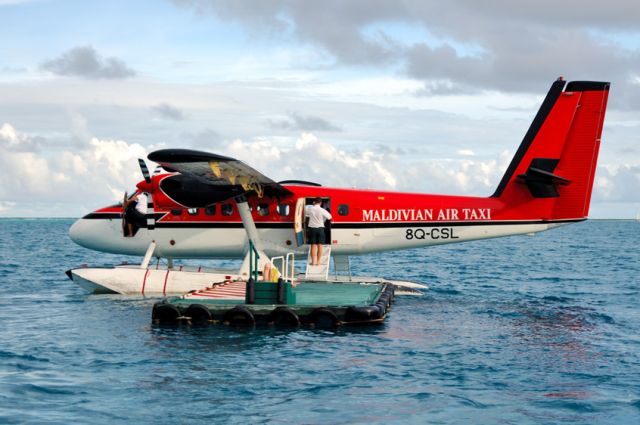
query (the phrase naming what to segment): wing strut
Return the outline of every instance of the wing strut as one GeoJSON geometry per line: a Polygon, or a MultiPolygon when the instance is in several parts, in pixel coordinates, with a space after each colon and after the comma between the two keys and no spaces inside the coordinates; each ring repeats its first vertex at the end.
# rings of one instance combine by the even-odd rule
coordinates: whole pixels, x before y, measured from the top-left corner
{"type": "MultiPolygon", "coordinates": [[[[257,229],[249,208],[246,196],[244,194],[233,197],[242,220],[243,226],[247,235],[248,241],[252,242],[259,255],[259,262],[258,266],[260,270],[263,268],[266,263],[271,264],[271,261],[264,251],[263,244],[258,234],[257,229]]],[[[240,275],[249,275],[249,268],[250,264],[249,259],[249,250],[248,248],[240,270],[240,275]]]]}

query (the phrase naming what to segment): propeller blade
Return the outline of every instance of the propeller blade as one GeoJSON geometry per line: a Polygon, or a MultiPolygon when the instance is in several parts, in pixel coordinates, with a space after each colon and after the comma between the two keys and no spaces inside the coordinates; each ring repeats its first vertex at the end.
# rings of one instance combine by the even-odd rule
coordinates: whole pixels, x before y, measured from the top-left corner
{"type": "Polygon", "coordinates": [[[145,181],[149,184],[151,181],[149,170],[144,160],[140,158],[138,160],[141,171],[145,181]]]}

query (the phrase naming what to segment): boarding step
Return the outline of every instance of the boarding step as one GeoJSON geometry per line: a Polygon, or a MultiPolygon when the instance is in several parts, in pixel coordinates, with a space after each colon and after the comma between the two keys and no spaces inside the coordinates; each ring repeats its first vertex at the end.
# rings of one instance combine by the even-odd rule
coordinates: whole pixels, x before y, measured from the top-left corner
{"type": "Polygon", "coordinates": [[[319,265],[311,265],[311,246],[309,249],[309,254],[307,260],[307,266],[306,271],[305,278],[310,279],[323,280],[327,280],[330,266],[331,252],[331,245],[322,245],[322,254],[319,265]]]}

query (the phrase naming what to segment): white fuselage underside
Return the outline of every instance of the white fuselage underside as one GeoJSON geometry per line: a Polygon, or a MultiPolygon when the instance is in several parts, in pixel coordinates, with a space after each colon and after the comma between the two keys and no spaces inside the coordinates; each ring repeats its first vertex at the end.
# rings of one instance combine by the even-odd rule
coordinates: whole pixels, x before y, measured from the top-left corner
{"type": "MultiPolygon", "coordinates": [[[[134,237],[122,237],[121,219],[79,219],[70,230],[70,236],[76,243],[91,249],[112,253],[143,256],[152,240],[156,242],[154,256],[168,258],[242,258],[247,251],[247,239],[245,230],[241,227],[214,227],[216,223],[206,223],[206,227],[171,228],[157,227],[152,230],[140,229],[134,237]]],[[[391,228],[388,224],[378,223],[364,228],[362,223],[343,223],[331,230],[332,255],[355,255],[460,242],[513,235],[535,233],[559,226],[564,223],[542,222],[493,222],[471,223],[459,222],[448,225],[437,223],[427,225],[420,223],[416,226],[411,223],[393,223],[391,228]]],[[[293,252],[297,255],[307,255],[308,245],[296,247],[293,228],[257,228],[267,255],[272,256],[293,252]]]]}

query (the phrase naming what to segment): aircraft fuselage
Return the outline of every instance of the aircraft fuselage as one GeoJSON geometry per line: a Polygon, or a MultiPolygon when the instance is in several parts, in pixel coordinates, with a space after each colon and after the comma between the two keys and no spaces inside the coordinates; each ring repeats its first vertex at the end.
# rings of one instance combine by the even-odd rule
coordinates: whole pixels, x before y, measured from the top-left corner
{"type": "MultiPolygon", "coordinates": [[[[271,256],[292,252],[306,255],[309,245],[297,246],[294,229],[297,200],[302,198],[309,199],[320,197],[333,217],[329,233],[333,255],[355,255],[459,242],[503,236],[539,232],[576,219],[561,220],[530,219],[532,211],[521,211],[494,198],[463,197],[302,186],[286,186],[295,194],[287,199],[249,197],[251,212],[266,253],[271,256]]],[[[133,255],[143,255],[152,240],[157,244],[154,255],[167,258],[240,258],[247,250],[247,237],[233,199],[203,208],[182,208],[162,209],[155,206],[151,214],[156,218],[153,228],[141,228],[134,237],[123,237],[121,211],[119,205],[100,209],[78,220],[70,230],[71,239],[88,248],[105,252],[133,255]]]]}

